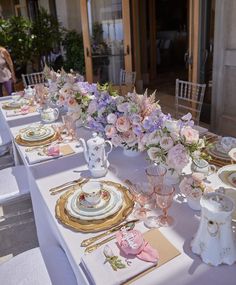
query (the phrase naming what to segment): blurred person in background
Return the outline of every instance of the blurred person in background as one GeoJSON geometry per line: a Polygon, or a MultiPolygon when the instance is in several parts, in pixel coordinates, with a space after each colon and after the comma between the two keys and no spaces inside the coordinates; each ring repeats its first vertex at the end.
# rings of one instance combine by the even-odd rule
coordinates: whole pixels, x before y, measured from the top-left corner
{"type": "Polygon", "coordinates": [[[14,91],[13,88],[13,83],[17,82],[16,81],[16,79],[13,64],[11,57],[9,53],[4,47],[0,46],[0,97],[4,96],[3,95],[3,85],[7,93],[7,95],[12,95],[10,94],[14,91]]]}

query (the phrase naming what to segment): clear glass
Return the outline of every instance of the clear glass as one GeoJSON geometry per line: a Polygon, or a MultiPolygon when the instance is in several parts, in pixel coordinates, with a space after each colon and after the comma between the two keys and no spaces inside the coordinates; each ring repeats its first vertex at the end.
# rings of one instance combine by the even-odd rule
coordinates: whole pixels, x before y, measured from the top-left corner
{"type": "Polygon", "coordinates": [[[115,84],[119,84],[119,79],[120,69],[124,69],[124,37],[122,15],[122,0],[87,0],[88,18],[92,54],[93,70],[93,74],[94,82],[98,82],[102,83],[107,82],[112,82],[115,84]]]}
{"type": "Polygon", "coordinates": [[[154,216],[148,217],[144,224],[150,228],[162,227],[164,226],[165,227],[173,225],[174,221],[173,217],[169,216],[168,213],[168,209],[171,207],[175,191],[174,187],[170,185],[163,185],[155,188],[156,202],[157,206],[162,210],[163,214],[159,216],[154,216]]]}
{"type": "Polygon", "coordinates": [[[63,115],[62,117],[62,121],[65,129],[66,131],[66,136],[68,140],[75,140],[76,138],[76,124],[72,117],[69,115],[63,115]]]}

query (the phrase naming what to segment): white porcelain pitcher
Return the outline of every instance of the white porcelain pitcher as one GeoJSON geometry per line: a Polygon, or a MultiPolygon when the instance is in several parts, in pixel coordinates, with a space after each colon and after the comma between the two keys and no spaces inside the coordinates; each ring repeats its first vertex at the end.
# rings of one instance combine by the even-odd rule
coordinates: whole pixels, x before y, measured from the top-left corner
{"type": "Polygon", "coordinates": [[[202,197],[200,202],[202,210],[201,213],[201,219],[199,227],[197,232],[194,238],[191,243],[192,251],[195,253],[200,255],[203,261],[208,264],[215,266],[219,265],[223,263],[225,264],[232,265],[236,260],[236,245],[231,225],[232,215],[234,208],[234,203],[232,199],[220,193],[208,193],[202,197]]]}
{"type": "Polygon", "coordinates": [[[109,163],[107,158],[109,153],[112,151],[112,143],[106,139],[106,142],[103,138],[99,137],[97,133],[93,133],[92,138],[89,139],[86,144],[84,139],[80,139],[81,142],[83,146],[85,158],[88,164],[89,169],[93,177],[101,177],[105,175],[106,175],[107,171],[108,171],[109,163]],[[110,150],[106,152],[105,147],[107,143],[110,147],[110,150]]]}

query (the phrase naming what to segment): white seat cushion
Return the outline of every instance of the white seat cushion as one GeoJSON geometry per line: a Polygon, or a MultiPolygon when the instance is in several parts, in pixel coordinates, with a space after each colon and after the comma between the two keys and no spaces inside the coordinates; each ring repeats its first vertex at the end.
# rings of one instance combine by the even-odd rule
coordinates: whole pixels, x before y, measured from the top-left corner
{"type": "Polygon", "coordinates": [[[29,189],[27,173],[25,166],[14,166],[16,167],[11,167],[0,170],[0,203],[8,199],[22,194],[29,193],[29,189]]]}
{"type": "Polygon", "coordinates": [[[18,255],[14,257],[8,261],[0,265],[0,284],[9,285],[52,285],[45,265],[39,248],[35,248],[30,250],[29,250],[18,255]]]}
{"type": "Polygon", "coordinates": [[[6,129],[0,128],[0,156],[4,154],[8,151],[8,144],[12,143],[11,142],[11,138],[8,130],[6,129]]]}

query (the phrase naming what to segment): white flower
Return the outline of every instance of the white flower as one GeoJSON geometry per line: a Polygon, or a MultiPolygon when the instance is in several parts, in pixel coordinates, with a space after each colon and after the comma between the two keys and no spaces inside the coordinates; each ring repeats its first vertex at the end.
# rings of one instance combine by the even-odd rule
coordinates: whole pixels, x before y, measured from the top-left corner
{"type": "Polygon", "coordinates": [[[147,145],[148,145],[155,144],[153,145],[159,144],[160,140],[160,136],[159,132],[155,131],[156,132],[152,132],[148,137],[147,141],[147,145]]]}
{"type": "Polygon", "coordinates": [[[115,124],[117,119],[117,116],[114,114],[112,113],[108,115],[107,118],[107,122],[110,124],[115,124]]]}
{"type": "Polygon", "coordinates": [[[103,250],[104,255],[109,258],[110,256],[110,258],[114,256],[114,254],[112,250],[109,245],[105,245],[104,249],[103,250]]]}
{"type": "Polygon", "coordinates": [[[186,114],[187,115],[182,116],[181,120],[186,121],[190,121],[192,118],[192,114],[190,112],[186,114]]]}
{"type": "Polygon", "coordinates": [[[161,162],[162,161],[161,156],[161,149],[157,147],[152,147],[148,149],[147,153],[149,157],[152,161],[159,162],[161,162]]]}
{"type": "Polygon", "coordinates": [[[160,147],[164,149],[166,151],[167,151],[172,148],[174,144],[172,138],[167,136],[165,136],[161,138],[160,141],[160,147]]]}
{"type": "Polygon", "coordinates": [[[180,129],[180,127],[178,123],[178,121],[174,120],[173,120],[169,119],[171,120],[166,120],[164,123],[164,127],[166,127],[169,132],[172,133],[177,133],[175,134],[179,133],[180,129]]]}

